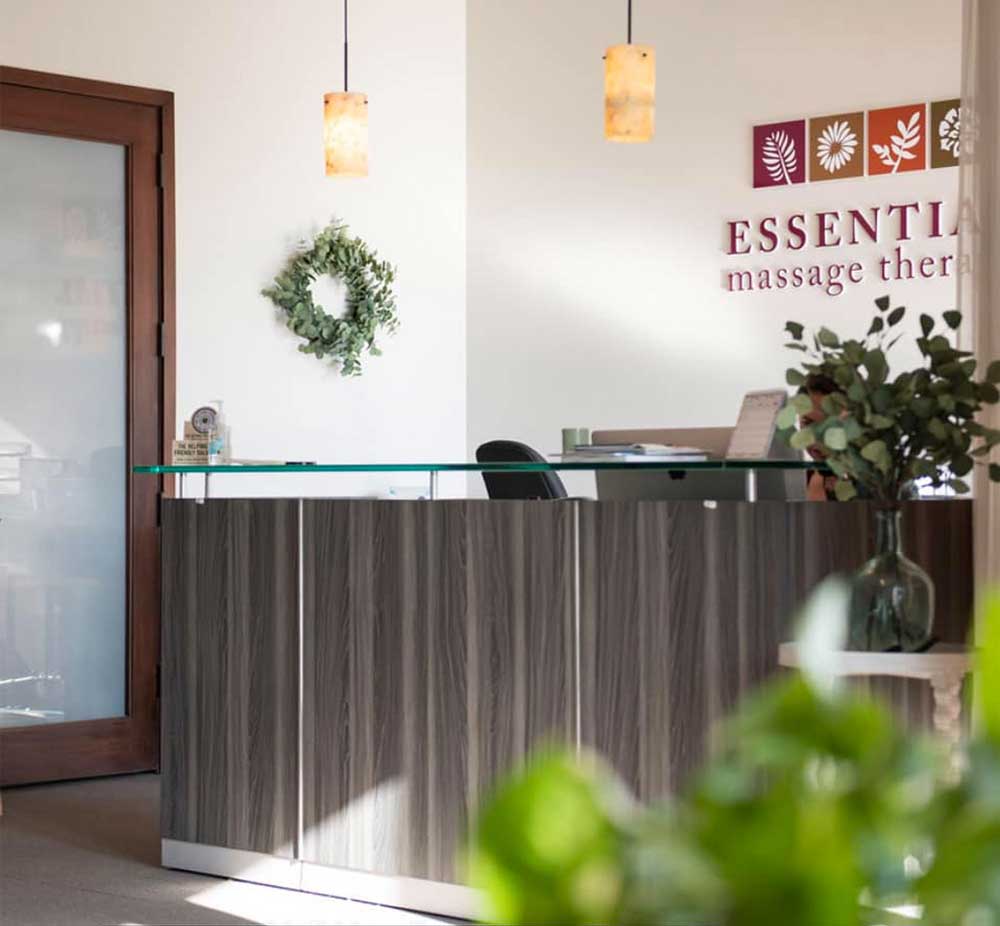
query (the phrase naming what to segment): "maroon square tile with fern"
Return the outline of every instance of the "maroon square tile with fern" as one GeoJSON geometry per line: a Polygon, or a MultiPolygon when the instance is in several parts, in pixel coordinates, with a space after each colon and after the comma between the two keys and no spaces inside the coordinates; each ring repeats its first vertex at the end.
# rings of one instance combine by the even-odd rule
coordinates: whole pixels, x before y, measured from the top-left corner
{"type": "Polygon", "coordinates": [[[758,188],[804,183],[806,178],[806,120],[797,120],[753,126],[753,187],[758,188]]]}

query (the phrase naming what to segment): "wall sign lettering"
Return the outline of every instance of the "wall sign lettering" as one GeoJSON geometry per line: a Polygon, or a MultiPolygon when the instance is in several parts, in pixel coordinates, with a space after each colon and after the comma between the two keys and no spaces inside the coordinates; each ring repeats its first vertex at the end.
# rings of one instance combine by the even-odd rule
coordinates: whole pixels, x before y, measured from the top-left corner
{"type": "Polygon", "coordinates": [[[723,272],[723,287],[731,293],[819,288],[829,296],[838,296],[850,285],[872,280],[882,283],[950,277],[967,269],[956,265],[955,254],[914,256],[907,250],[915,240],[955,239],[961,222],[970,220],[968,216],[951,212],[943,200],[929,200],[807,213],[799,212],[784,216],[770,215],[757,220],[739,219],[726,222],[726,255],[737,258],[830,248],[847,249],[869,245],[891,245],[868,266],[849,253],[843,260],[784,264],[759,268],[734,267],[723,272]]]}

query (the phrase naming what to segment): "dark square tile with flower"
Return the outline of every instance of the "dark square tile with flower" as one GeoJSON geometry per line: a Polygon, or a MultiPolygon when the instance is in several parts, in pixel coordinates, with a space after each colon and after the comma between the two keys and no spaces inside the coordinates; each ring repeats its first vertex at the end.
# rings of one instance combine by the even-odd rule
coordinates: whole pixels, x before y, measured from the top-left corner
{"type": "Polygon", "coordinates": [[[934,168],[957,166],[959,162],[960,148],[961,105],[959,99],[951,99],[931,103],[931,115],[929,132],[931,149],[930,166],[934,168]]]}

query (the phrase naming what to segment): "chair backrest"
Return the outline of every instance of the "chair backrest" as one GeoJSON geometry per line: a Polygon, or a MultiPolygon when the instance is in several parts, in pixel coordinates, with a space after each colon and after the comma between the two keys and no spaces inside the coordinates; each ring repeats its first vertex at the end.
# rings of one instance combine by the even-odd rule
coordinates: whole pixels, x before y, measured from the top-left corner
{"type": "MultiPolygon", "coordinates": [[[[567,490],[556,472],[538,472],[482,473],[488,496],[492,499],[522,500],[567,498],[567,490]]],[[[523,443],[507,440],[495,440],[484,443],[477,448],[476,455],[477,463],[547,462],[538,452],[523,443]]]]}

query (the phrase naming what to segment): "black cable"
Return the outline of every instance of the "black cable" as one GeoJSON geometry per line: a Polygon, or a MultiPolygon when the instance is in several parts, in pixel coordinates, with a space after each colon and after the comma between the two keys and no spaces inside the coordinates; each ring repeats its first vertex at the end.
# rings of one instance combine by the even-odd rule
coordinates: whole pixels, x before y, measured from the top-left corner
{"type": "Polygon", "coordinates": [[[347,0],[344,0],[344,89],[345,95],[348,91],[348,15],[347,0]]]}
{"type": "Polygon", "coordinates": [[[627,40],[627,44],[632,45],[632,0],[628,0],[628,19],[627,40]]]}

